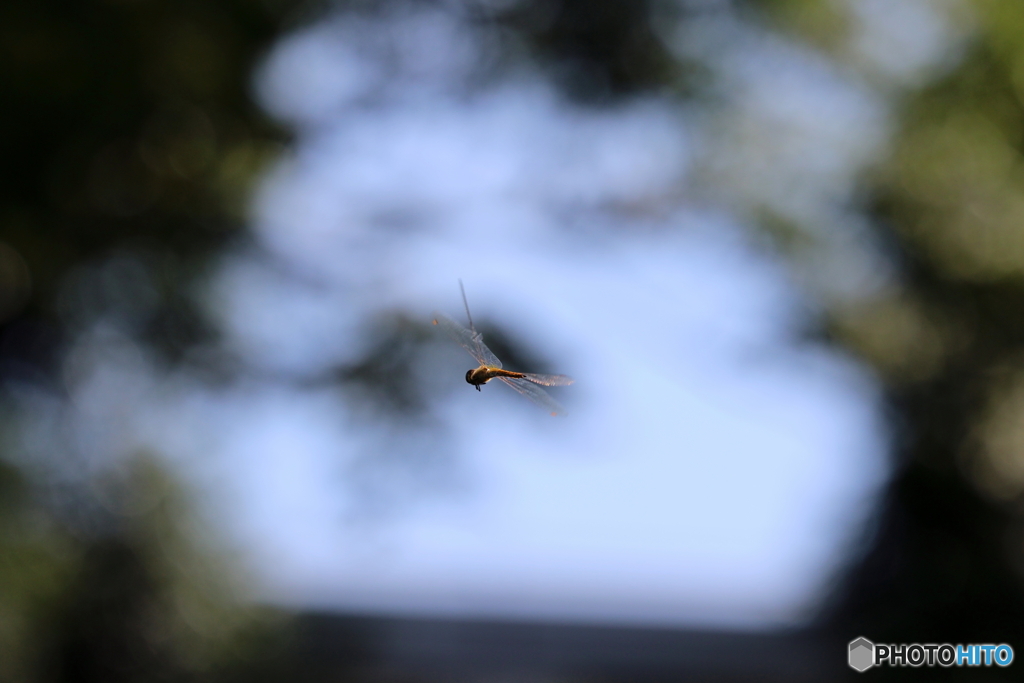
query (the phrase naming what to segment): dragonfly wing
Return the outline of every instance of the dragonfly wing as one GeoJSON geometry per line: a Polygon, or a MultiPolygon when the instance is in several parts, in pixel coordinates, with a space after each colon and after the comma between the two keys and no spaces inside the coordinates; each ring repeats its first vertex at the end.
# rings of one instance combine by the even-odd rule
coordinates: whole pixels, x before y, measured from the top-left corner
{"type": "Polygon", "coordinates": [[[524,378],[536,384],[547,386],[566,386],[574,383],[574,379],[565,375],[556,375],[542,374],[526,373],[524,378]]]}
{"type": "Polygon", "coordinates": [[[500,377],[501,380],[516,391],[549,411],[552,416],[562,416],[566,414],[564,408],[557,402],[545,391],[539,387],[522,378],[518,378],[500,377]]]}
{"type": "Polygon", "coordinates": [[[436,312],[433,319],[433,324],[437,325],[447,336],[467,350],[479,364],[492,367],[501,368],[503,363],[486,347],[482,340],[482,335],[464,327],[447,316],[436,312]]]}

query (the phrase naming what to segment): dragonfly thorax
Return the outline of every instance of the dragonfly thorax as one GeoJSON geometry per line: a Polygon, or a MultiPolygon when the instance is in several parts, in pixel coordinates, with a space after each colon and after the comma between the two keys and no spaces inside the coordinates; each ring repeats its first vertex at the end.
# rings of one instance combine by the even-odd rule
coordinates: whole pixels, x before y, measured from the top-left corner
{"type": "Polygon", "coordinates": [[[482,366],[467,371],[466,378],[467,383],[479,387],[479,385],[484,384],[494,377],[494,374],[486,367],[482,366]]]}

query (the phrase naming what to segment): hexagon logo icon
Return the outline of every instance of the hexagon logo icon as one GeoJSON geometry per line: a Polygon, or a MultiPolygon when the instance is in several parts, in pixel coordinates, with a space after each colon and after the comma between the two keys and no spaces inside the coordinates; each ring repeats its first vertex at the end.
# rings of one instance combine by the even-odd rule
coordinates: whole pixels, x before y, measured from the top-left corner
{"type": "Polygon", "coordinates": [[[848,656],[848,662],[850,667],[859,672],[863,672],[874,665],[874,644],[870,641],[863,637],[859,637],[849,643],[848,656]]]}

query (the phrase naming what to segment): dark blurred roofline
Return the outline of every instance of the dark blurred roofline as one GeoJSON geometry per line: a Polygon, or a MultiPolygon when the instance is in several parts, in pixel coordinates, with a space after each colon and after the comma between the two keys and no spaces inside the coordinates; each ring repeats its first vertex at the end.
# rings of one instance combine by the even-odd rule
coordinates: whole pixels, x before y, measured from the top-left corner
{"type": "Polygon", "coordinates": [[[314,680],[431,681],[525,680],[678,681],[822,681],[853,673],[846,665],[846,641],[809,631],[740,632],[503,621],[366,616],[307,612],[298,618],[293,651],[292,672],[314,680]]]}

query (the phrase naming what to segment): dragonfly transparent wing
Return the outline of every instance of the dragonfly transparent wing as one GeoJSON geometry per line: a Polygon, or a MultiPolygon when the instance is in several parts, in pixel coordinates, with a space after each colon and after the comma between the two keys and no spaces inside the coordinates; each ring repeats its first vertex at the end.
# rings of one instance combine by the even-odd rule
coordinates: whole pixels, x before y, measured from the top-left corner
{"type": "Polygon", "coordinates": [[[462,326],[444,314],[434,313],[433,324],[437,325],[447,336],[467,350],[481,365],[497,368],[502,368],[502,363],[486,346],[482,340],[482,335],[462,326]]]}
{"type": "Polygon", "coordinates": [[[519,378],[499,377],[499,379],[519,393],[546,409],[554,416],[562,416],[566,414],[564,408],[550,396],[547,392],[523,378],[519,378]]]}
{"type": "Polygon", "coordinates": [[[566,386],[574,383],[574,379],[565,375],[554,375],[542,374],[526,373],[524,378],[531,382],[546,386],[566,386]]]}

